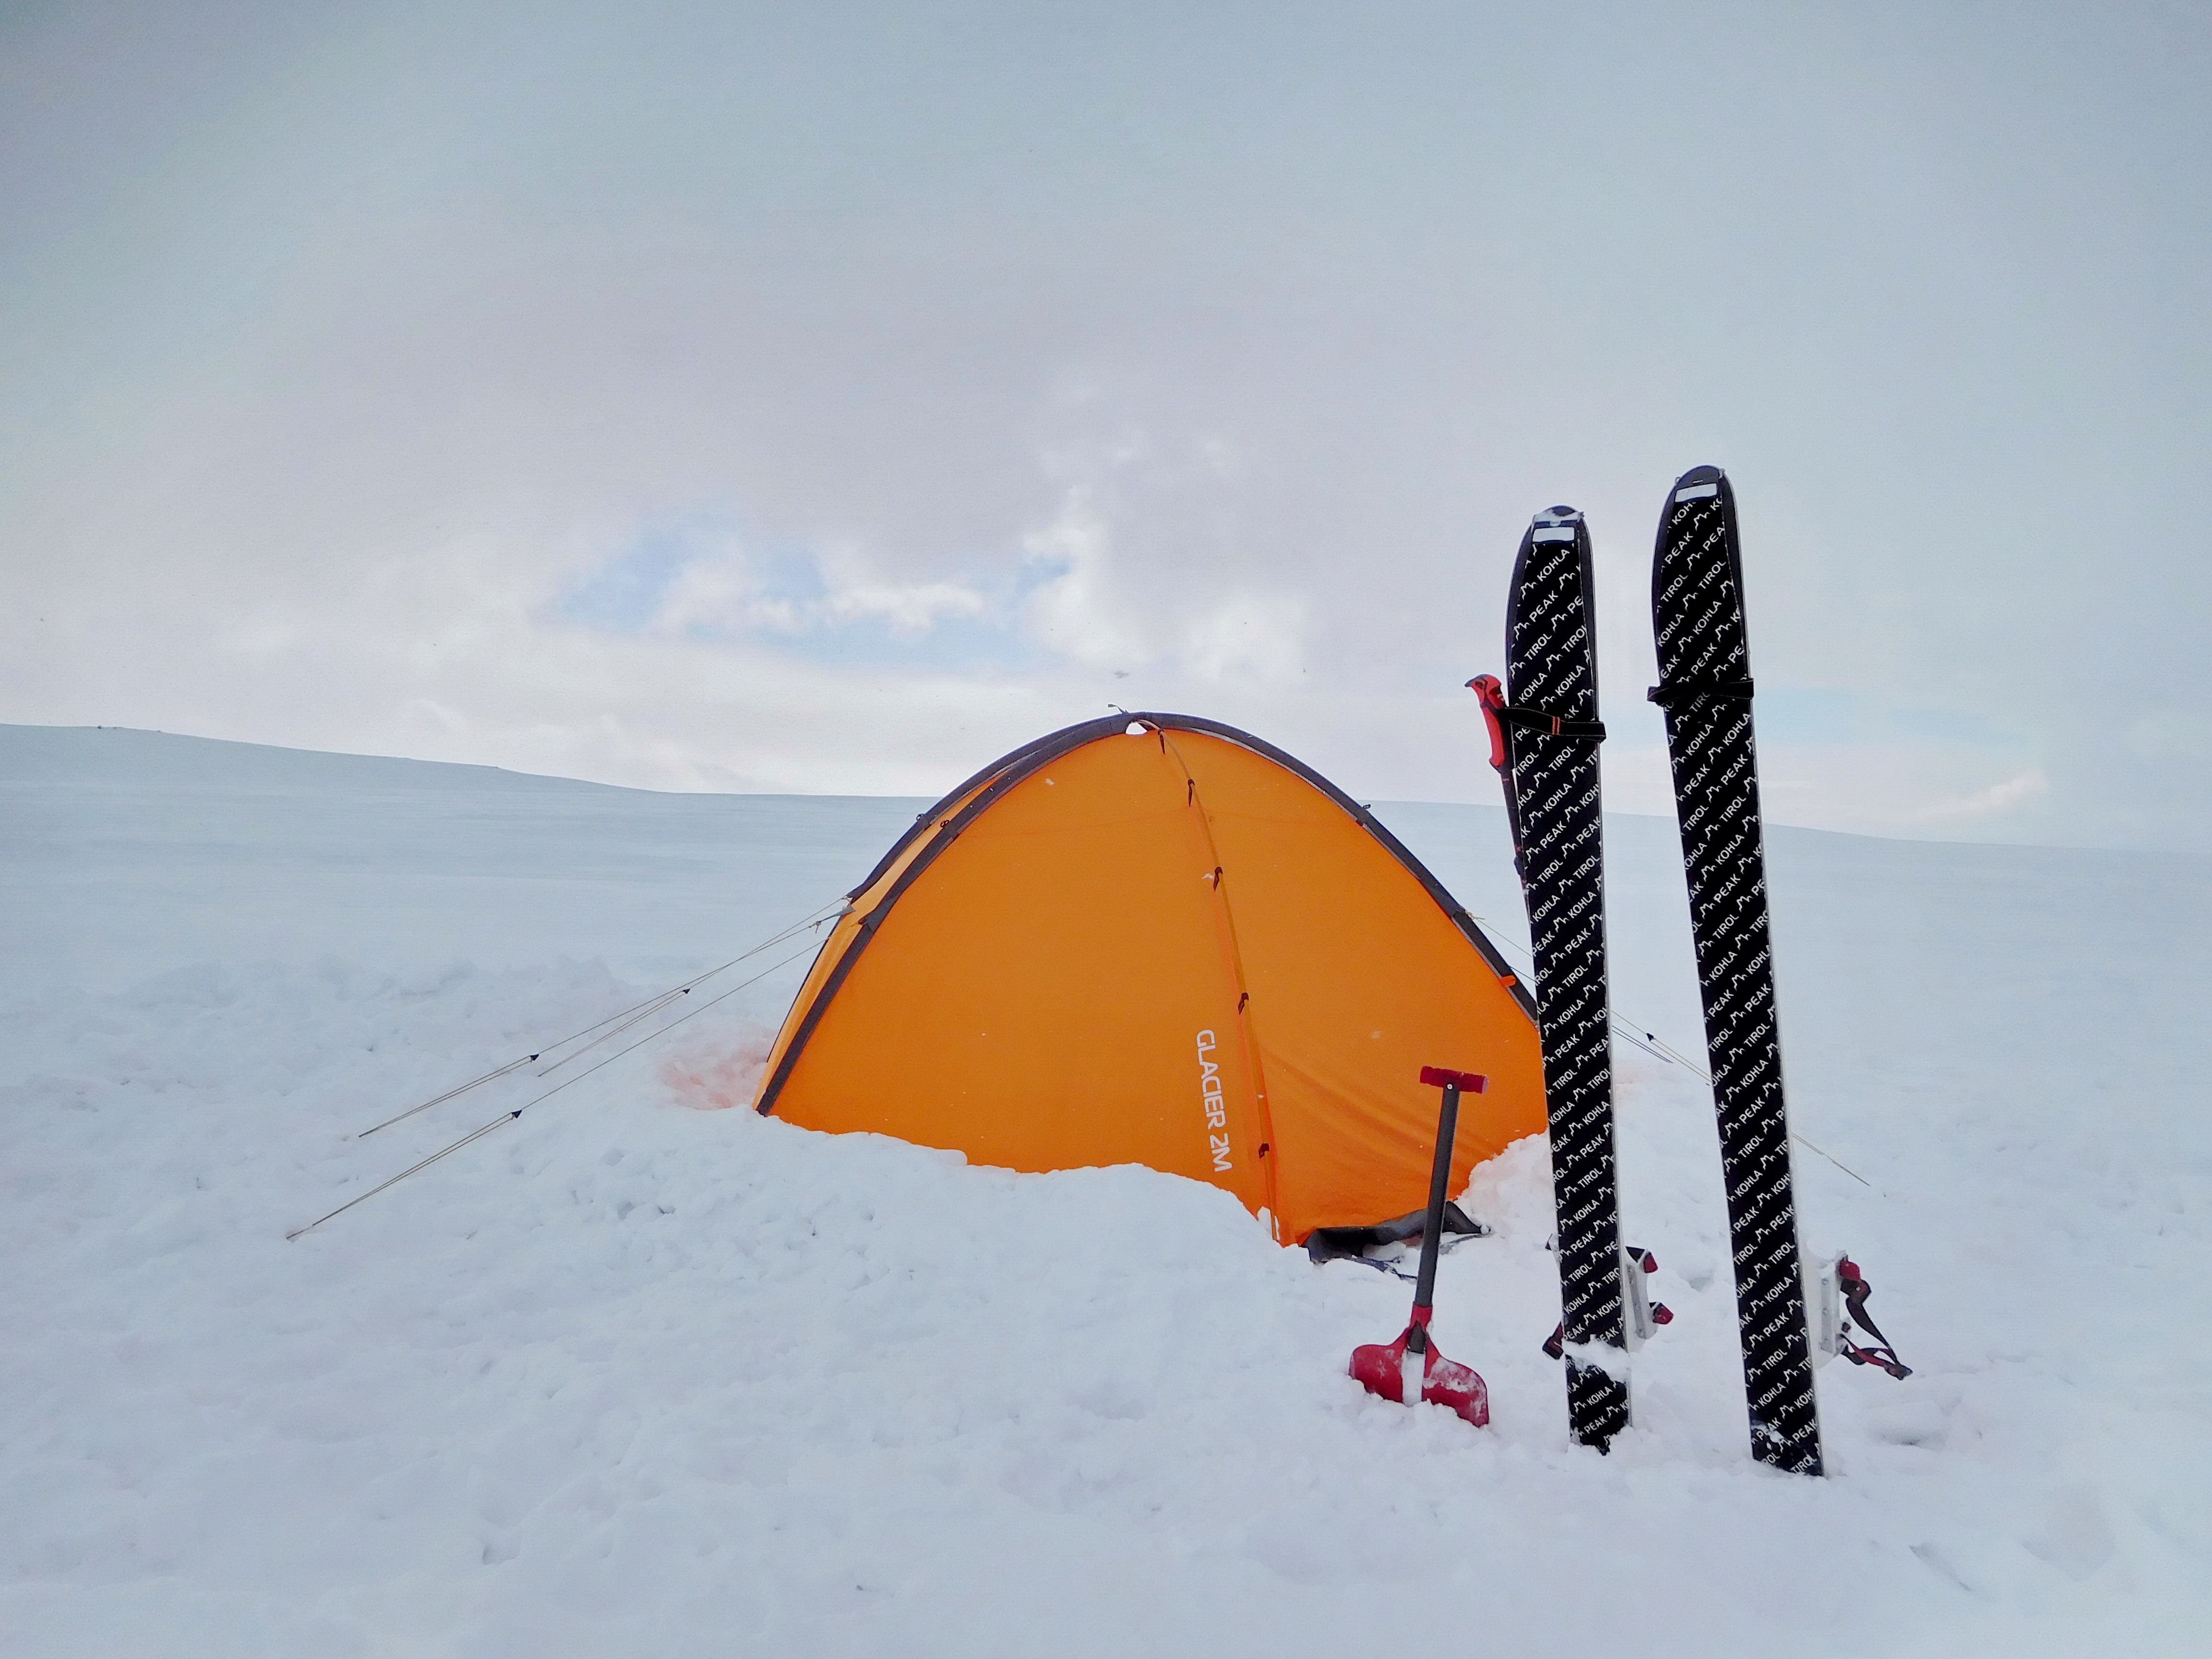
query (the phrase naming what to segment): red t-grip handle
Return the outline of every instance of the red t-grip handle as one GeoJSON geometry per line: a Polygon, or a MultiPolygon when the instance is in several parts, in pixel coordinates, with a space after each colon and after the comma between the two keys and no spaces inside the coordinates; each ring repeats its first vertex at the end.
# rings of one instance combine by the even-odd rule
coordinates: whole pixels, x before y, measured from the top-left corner
{"type": "Polygon", "coordinates": [[[1507,765],[1507,753],[1504,728],[1498,712],[1506,707],[1503,684],[1495,676],[1480,675],[1467,683],[1468,688],[1475,691],[1480,702],[1492,745],[1491,764],[1503,774],[1507,765]]]}
{"type": "Polygon", "coordinates": [[[1440,1087],[1456,1085],[1462,1093],[1481,1093],[1486,1090],[1487,1079],[1486,1075],[1425,1066],[1420,1072],[1420,1081],[1423,1085],[1440,1087]]]}

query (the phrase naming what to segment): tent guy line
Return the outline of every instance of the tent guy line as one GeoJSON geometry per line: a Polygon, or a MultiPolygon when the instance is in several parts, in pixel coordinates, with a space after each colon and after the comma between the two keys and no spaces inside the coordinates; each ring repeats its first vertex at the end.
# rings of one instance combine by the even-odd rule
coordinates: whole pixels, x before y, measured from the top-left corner
{"type": "MultiPolygon", "coordinates": [[[[1613,1034],[1666,1062],[1681,1066],[1709,1088],[1712,1087],[1712,1079],[1707,1072],[1652,1032],[1640,1030],[1615,1016],[1611,1022],[1613,1034]]],[[[1791,1138],[1864,1186],[1875,1189],[1873,1183],[1792,1128],[1791,1138]]],[[[1534,962],[1531,951],[1499,928],[1494,919],[1478,915],[1474,919],[1484,924],[1491,937],[1498,944],[1534,962]]]]}
{"type": "Polygon", "coordinates": [[[687,986],[667,992],[647,1003],[563,1058],[555,1060],[535,1073],[536,1077],[544,1078],[637,1025],[690,993],[691,987],[687,986]]]}
{"type": "Polygon", "coordinates": [[[729,961],[557,1040],[361,1132],[354,1139],[362,1139],[507,1074],[594,1032],[601,1034],[536,1074],[542,1078],[568,1064],[731,968],[781,944],[806,930],[818,928],[842,913],[842,898],[817,906],[808,916],[775,933],[729,961]]]}
{"type": "Polygon", "coordinates": [[[465,1147],[562,1091],[640,1048],[659,1039],[683,1024],[808,954],[814,947],[810,944],[744,981],[732,987],[648,1035],[604,1058],[592,1066],[487,1123],[355,1199],[285,1236],[288,1241],[295,1240],[465,1147]]]}

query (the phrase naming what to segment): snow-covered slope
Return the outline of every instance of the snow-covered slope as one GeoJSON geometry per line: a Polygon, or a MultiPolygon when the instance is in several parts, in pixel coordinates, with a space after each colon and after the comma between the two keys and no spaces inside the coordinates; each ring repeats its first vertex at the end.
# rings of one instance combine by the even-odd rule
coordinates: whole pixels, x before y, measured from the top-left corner
{"type": "Polygon", "coordinates": [[[466,962],[482,968],[537,966],[563,957],[602,960],[618,973],[675,980],[843,892],[926,801],[653,793],[471,767],[298,751],[123,730],[0,726],[0,889],[10,947],[0,966],[0,995],[58,987],[115,988],[174,967],[217,961],[340,959],[358,969],[416,973],[466,962]]]}
{"type": "MultiPolygon", "coordinates": [[[[1557,1314],[1541,1146],[1526,1142],[1478,1176],[1471,1202],[1499,1231],[1446,1258],[1438,1339],[1491,1382],[1493,1429],[1372,1401],[1342,1374],[1351,1346],[1395,1334],[1407,1299],[1396,1280],[1277,1249],[1223,1194],[1134,1169],[1018,1177],[878,1138],[818,1136],[737,1109],[796,963],[297,1243],[283,1235],[549,1085],[517,1075],[361,1141],[354,1131],[747,947],[857,879],[916,802],[653,795],[476,769],[278,751],[130,732],[0,728],[0,1650],[11,1655],[1345,1653],[1404,1642],[1534,1654],[2185,1653],[2202,1650],[2212,1535],[2212,1344],[2203,1329],[2212,1130],[2194,1039],[2207,994],[2212,868],[2185,858],[1890,842],[1777,830],[1772,870],[1796,1127],[1871,1185],[1800,1152],[1808,1240],[1850,1247],[1876,1283],[1875,1310],[1918,1373],[1905,1382],[1834,1364],[1820,1376],[1832,1480],[1793,1481],[1748,1462],[1710,1103],[1681,1069],[1621,1048],[1624,1207],[1679,1318],[1638,1360],[1638,1427],[1606,1459],[1567,1447],[1558,1372],[1537,1351],[1557,1314]]],[[[1626,817],[1611,826],[1619,1007],[1686,1051],[1699,1037],[1671,825],[1626,817]]],[[[1522,935],[1497,812],[1409,805],[1384,813],[1464,899],[1522,935]]]]}

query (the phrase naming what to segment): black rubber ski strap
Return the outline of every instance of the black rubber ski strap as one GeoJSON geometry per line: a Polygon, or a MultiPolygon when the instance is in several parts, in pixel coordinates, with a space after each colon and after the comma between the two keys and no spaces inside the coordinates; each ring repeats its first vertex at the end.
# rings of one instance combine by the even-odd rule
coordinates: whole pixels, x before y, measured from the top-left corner
{"type": "Polygon", "coordinates": [[[1751,700],[1754,693],[1753,679],[1690,679],[1653,686],[1647,691],[1647,700],[1664,709],[1671,709],[1699,696],[1711,696],[1727,700],[1751,700]]]}
{"type": "Polygon", "coordinates": [[[1903,1364],[1894,1348],[1868,1313],[1865,1305],[1871,1291],[1870,1284],[1858,1271],[1855,1264],[1846,1258],[1838,1264],[1838,1282],[1852,1318],[1862,1329],[1875,1339],[1875,1346],[1864,1348],[1850,1342],[1848,1337],[1840,1338],[1842,1354],[1856,1365],[1874,1364],[1899,1380],[1912,1374],[1911,1368],[1903,1364]]]}
{"type": "Polygon", "coordinates": [[[1493,676],[1483,675],[1467,682],[1468,688],[1475,691],[1483,708],[1492,739],[1492,765],[1504,773],[1509,766],[1502,726],[1510,725],[1550,735],[1601,743],[1607,733],[1601,721],[1570,720],[1545,711],[1506,704],[1501,683],[1493,676]]]}
{"type": "Polygon", "coordinates": [[[1548,735],[1565,737],[1576,740],[1602,742],[1607,735],[1603,722],[1571,720],[1542,710],[1499,703],[1492,709],[1498,719],[1505,723],[1548,735]]]}

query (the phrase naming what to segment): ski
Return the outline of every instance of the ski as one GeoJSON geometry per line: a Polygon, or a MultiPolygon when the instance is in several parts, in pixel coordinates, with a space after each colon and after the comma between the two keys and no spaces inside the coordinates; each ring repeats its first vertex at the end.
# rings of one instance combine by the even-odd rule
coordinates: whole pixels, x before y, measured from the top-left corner
{"type": "Polygon", "coordinates": [[[1731,487],[1720,469],[1700,465],[1676,480],[1662,515],[1654,558],[1652,601],[1661,684],[1648,695],[1664,710],[1720,1135],[1753,1455],[1784,1470],[1818,1475],[1823,1468],[1792,1188],[1790,1152],[1774,989],[1738,531],[1731,487]]]}
{"type": "Polygon", "coordinates": [[[1557,1341],[1565,1358],[1570,1428],[1574,1441],[1604,1450],[1631,1420],[1616,1187],[1600,787],[1598,698],[1590,540],[1580,512],[1561,506],[1536,516],[1520,544],[1507,605],[1507,684],[1486,675],[1471,683],[1481,698],[1504,793],[1531,932],[1556,1206],[1563,1317],[1557,1341]]]}

